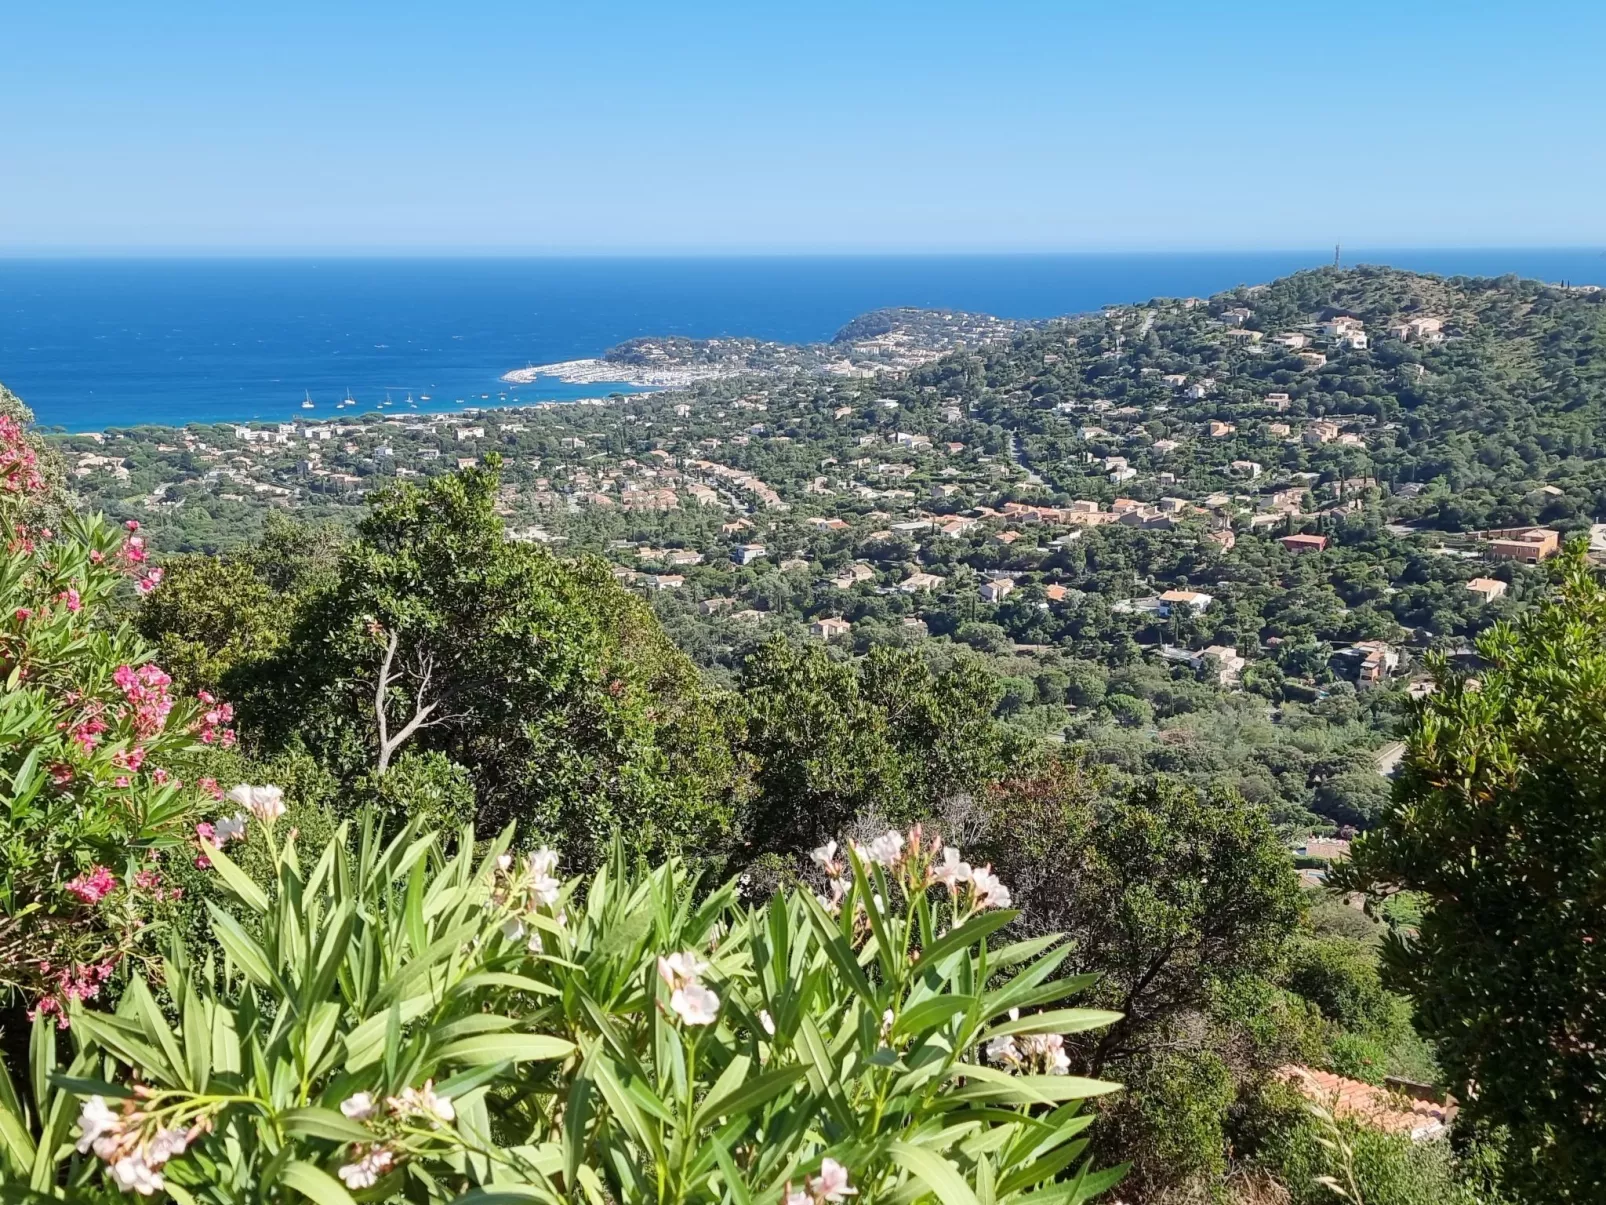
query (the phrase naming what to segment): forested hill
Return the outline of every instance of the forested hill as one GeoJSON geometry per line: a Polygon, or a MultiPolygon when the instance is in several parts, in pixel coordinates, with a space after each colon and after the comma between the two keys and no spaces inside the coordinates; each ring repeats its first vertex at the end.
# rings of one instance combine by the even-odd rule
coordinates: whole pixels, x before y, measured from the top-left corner
{"type": "Polygon", "coordinates": [[[1074,492],[1084,484],[1083,453],[1126,455],[1131,463],[1201,485],[1225,475],[1233,461],[1252,461],[1270,472],[1311,470],[1339,480],[1374,478],[1384,491],[1391,516],[1451,529],[1581,520],[1606,514],[1606,294],[1596,289],[1566,289],[1512,277],[1443,279],[1388,269],[1318,269],[1209,298],[1159,300],[1022,335],[1009,346],[953,357],[927,370],[922,379],[938,385],[960,379],[977,392],[979,417],[1020,433],[1028,462],[1050,482],[1074,492]],[[1194,438],[1213,421],[1237,428],[1201,441],[1194,438]],[[1344,430],[1312,433],[1311,420],[1330,420],[1344,430]]]}

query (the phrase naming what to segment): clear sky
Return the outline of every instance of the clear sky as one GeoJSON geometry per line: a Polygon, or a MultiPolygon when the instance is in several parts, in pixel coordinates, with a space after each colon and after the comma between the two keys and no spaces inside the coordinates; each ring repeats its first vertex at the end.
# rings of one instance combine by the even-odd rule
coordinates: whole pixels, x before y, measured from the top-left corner
{"type": "Polygon", "coordinates": [[[111,251],[714,252],[1290,248],[1322,246],[1591,245],[1606,243],[1606,95],[1599,86],[1606,3],[1565,0],[1346,0],[1340,3],[1079,0],[828,4],[502,0],[228,3],[170,0],[0,0],[6,63],[0,75],[0,252],[111,251]]]}

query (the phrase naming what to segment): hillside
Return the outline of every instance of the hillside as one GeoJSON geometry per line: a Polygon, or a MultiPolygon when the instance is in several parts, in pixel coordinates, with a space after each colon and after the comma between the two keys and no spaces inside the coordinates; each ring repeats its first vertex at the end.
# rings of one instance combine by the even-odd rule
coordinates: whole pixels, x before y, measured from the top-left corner
{"type": "MultiPolygon", "coordinates": [[[[1498,645],[1472,643],[1497,620],[1521,618],[1542,664],[1550,631],[1598,650],[1599,591],[1552,598],[1545,564],[1565,533],[1594,537],[1601,297],[1518,281],[1448,281],[1363,269],[1315,272],[1205,300],[1159,300],[978,339],[972,318],[869,314],[839,336],[852,350],[903,337],[954,340],[952,350],[874,377],[801,370],[751,372],[604,403],[281,425],[144,428],[50,439],[77,510],[103,509],[115,523],[65,523],[10,544],[12,648],[38,648],[109,696],[95,707],[133,725],[114,693],[170,688],[188,710],[154,770],[78,713],[81,684],[45,691],[36,715],[55,793],[77,817],[123,816],[126,798],[185,799],[172,840],[198,851],[163,864],[184,892],[174,929],[200,951],[221,866],[234,885],[277,864],[262,821],[218,811],[213,787],[242,782],[244,797],[332,851],[361,825],[500,832],[534,856],[506,862],[553,906],[541,940],[589,942],[598,909],[561,894],[621,881],[632,861],[732,880],[720,901],[771,906],[767,924],[727,931],[863,941],[839,857],[910,884],[908,900],[961,899],[972,912],[1001,907],[999,960],[1040,957],[1089,977],[1032,987],[1026,1009],[1075,995],[1098,1025],[1051,1012],[1064,1033],[992,1030],[983,1056],[999,1074],[1026,1066],[1124,1085],[1091,1107],[1090,1166],[1129,1165],[1121,1199],[1149,1205],[1242,1197],[1246,1183],[1307,1205],[1334,1164],[1297,1085],[1333,1086],[1376,1107],[1343,1118],[1365,1166],[1365,1200],[1507,1204],[1484,1190],[1501,1140],[1476,1129],[1417,1145],[1387,1128],[1445,1130],[1444,1091],[1467,1098],[1479,1051],[1420,1037],[1390,959],[1431,928],[1432,888],[1354,909],[1334,887],[1400,834],[1395,802],[1462,782],[1456,739],[1437,752],[1412,716],[1430,712],[1503,749],[1477,694],[1440,685],[1459,666],[1536,714],[1498,645]],[[1433,1099],[1406,1106],[1382,1090],[1388,1076],[1433,1099]],[[589,877],[589,887],[560,886],[557,864],[589,877]]],[[[36,896],[74,907],[107,879],[55,872],[112,856],[41,812],[13,806],[12,857],[36,896]]],[[[91,925],[39,930],[17,986],[43,1020],[68,1006],[59,947],[113,938],[91,925]]],[[[824,1009],[861,1045],[867,1075],[912,1051],[907,1021],[880,1002],[824,1009]]],[[[644,920],[616,919],[641,955],[614,980],[631,999],[674,968],[644,920]]],[[[543,962],[530,917],[493,913],[482,947],[543,962]]],[[[949,962],[851,954],[820,958],[853,981],[949,962]]],[[[773,994],[743,1032],[786,1034],[791,1015],[773,994]]],[[[1558,1114],[1587,1150],[1599,1127],[1566,1097],[1558,1114]]],[[[409,950],[457,948],[420,930],[407,921],[409,950]]],[[[407,879],[408,915],[431,893],[420,870],[407,879]]],[[[1576,754],[1545,742],[1563,782],[1576,754]]],[[[34,464],[12,426],[12,468],[34,464]]],[[[1556,947],[1577,948],[1569,911],[1556,947]]]]}
{"type": "MultiPolygon", "coordinates": [[[[810,372],[739,376],[602,404],[244,429],[143,430],[58,440],[85,501],[143,523],[155,547],[212,550],[252,542],[268,515],[355,522],[372,490],[500,457],[498,511],[516,538],[606,559],[713,681],[732,682],[770,634],[810,635],[846,652],[912,645],[939,662],[966,648],[980,654],[1002,690],[998,715],[1031,738],[1070,743],[1125,775],[1167,770],[1232,785],[1269,805],[1290,836],[1369,822],[1388,790],[1376,767],[1429,652],[1464,654],[1481,628],[1528,605],[1545,574],[1472,533],[1535,524],[1585,535],[1606,506],[1600,467],[1602,295],[1518,281],[1443,280],[1368,268],[1317,271],[1207,299],[1163,299],[1035,327],[868,380],[810,372]]],[[[905,313],[866,315],[838,336],[851,347],[904,331],[905,313]]],[[[970,318],[925,317],[950,333],[970,318]]]]}

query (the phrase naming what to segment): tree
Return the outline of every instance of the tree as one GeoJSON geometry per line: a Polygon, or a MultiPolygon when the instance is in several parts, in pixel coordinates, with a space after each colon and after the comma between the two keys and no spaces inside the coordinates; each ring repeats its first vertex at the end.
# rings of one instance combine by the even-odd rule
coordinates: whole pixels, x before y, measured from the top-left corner
{"type": "Polygon", "coordinates": [[[1008,781],[991,792],[986,853],[1015,885],[1014,896],[1031,928],[1067,932],[1076,942],[1085,967],[1102,975],[1098,999],[1125,1015],[1082,1051],[1092,1072],[1150,1052],[1165,1041],[1174,1022],[1206,1008],[1214,991],[1237,980],[1269,974],[1300,917],[1302,903],[1291,861],[1263,809],[1246,803],[1230,791],[1205,791],[1156,777],[1122,792],[1112,792],[1099,774],[1073,761],[1062,761],[1038,776],[1008,781]]]}
{"type": "Polygon", "coordinates": [[[468,771],[475,785],[480,823],[500,827],[515,818],[561,844],[577,865],[592,865],[617,827],[640,852],[715,850],[724,840],[738,783],[719,705],[646,608],[594,561],[561,562],[540,546],[509,541],[495,512],[498,478],[494,461],[485,469],[443,476],[422,487],[404,485],[383,493],[324,583],[293,597],[288,635],[272,653],[238,669],[242,711],[270,751],[300,741],[346,782],[384,771],[400,752],[439,753],[468,771]]]}
{"type": "Polygon", "coordinates": [[[800,852],[868,817],[900,823],[923,817],[958,797],[977,795],[1022,756],[1022,739],[992,719],[1000,688],[975,659],[964,656],[938,674],[914,652],[878,647],[860,662],[836,661],[821,645],[797,645],[775,637],[743,664],[741,699],[745,723],[740,745],[753,764],[755,797],[748,813],[746,836],[756,852],[800,852]]]}
{"type": "Polygon", "coordinates": [[[1378,828],[1358,841],[1341,883],[1381,894],[1402,889],[1421,893],[1427,903],[1415,938],[1388,940],[1384,952],[1390,980],[1414,999],[1420,1031],[1436,1043],[1440,1061],[1473,1121],[1510,1128],[1507,1174],[1529,1199],[1570,1203],[1606,1199],[1606,693],[1606,593],[1575,547],[1558,569],[1558,592],[1515,623],[1499,623],[1477,641],[1485,666],[1474,679],[1456,677],[1439,664],[1439,689],[1415,706],[1393,804],[1378,828]]]}

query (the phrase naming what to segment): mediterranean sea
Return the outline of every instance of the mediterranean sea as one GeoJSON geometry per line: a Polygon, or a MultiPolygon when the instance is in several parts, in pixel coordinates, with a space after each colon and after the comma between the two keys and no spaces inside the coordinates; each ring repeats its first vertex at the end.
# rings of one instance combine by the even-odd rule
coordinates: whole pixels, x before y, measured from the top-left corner
{"type": "MultiPolygon", "coordinates": [[[[1332,261],[1330,252],[725,258],[369,259],[0,259],[0,380],[22,396],[43,426],[81,431],[120,426],[330,418],[371,411],[388,395],[402,413],[410,393],[419,412],[595,397],[615,391],[607,385],[570,385],[544,377],[530,386],[508,387],[497,379],[511,369],[599,355],[617,342],[643,335],[748,336],[792,342],[823,341],[864,311],[887,306],[947,307],[1020,318],[1053,317],[1162,296],[1204,295],[1332,261]],[[336,411],[348,391],[358,406],[336,411]]],[[[1599,250],[1346,250],[1345,262],[1379,263],[1448,275],[1518,275],[1606,285],[1606,259],[1599,250]]]]}

